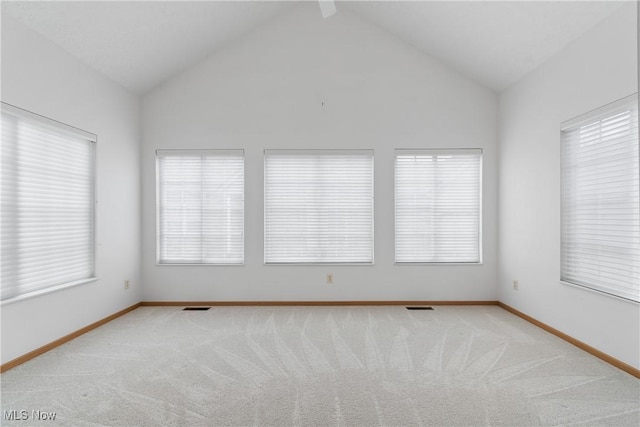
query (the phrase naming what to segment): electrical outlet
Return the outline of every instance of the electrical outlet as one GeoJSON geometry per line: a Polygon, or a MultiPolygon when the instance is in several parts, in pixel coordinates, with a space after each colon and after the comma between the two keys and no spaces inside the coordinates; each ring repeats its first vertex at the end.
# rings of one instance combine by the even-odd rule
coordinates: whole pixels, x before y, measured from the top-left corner
{"type": "Polygon", "coordinates": [[[516,290],[516,292],[519,288],[519,284],[518,280],[513,280],[512,285],[513,290],[516,290]]]}
{"type": "Polygon", "coordinates": [[[129,280],[125,280],[124,283],[124,289],[129,289],[130,285],[130,281],[129,280]]]}
{"type": "Polygon", "coordinates": [[[326,283],[329,284],[333,284],[333,275],[332,273],[328,273],[326,277],[326,283]]]}

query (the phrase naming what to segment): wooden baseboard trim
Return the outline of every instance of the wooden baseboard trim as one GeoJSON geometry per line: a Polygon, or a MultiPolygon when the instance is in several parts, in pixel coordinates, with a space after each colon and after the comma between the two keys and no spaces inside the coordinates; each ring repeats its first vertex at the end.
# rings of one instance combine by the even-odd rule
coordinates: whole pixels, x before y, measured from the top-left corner
{"type": "Polygon", "coordinates": [[[617,359],[542,322],[500,301],[142,301],[71,333],[0,366],[0,374],[7,371],[107,323],[142,306],[420,306],[424,305],[449,306],[485,306],[496,305],[548,332],[564,340],[637,378],[640,378],[640,370],[617,359]]]}
{"type": "Polygon", "coordinates": [[[377,301],[372,301],[144,301],[139,304],[142,306],[420,306],[425,305],[448,306],[457,306],[498,305],[498,301],[377,301]]]}
{"type": "Polygon", "coordinates": [[[591,346],[568,335],[510,306],[499,301],[497,305],[502,308],[517,316],[566,341],[600,359],[630,374],[637,378],[640,378],[640,370],[617,359],[591,346]]]}
{"type": "Polygon", "coordinates": [[[0,373],[4,372],[28,361],[82,335],[132,311],[139,307],[142,303],[137,303],[131,306],[111,315],[71,333],[56,340],[32,351],[10,361],[0,365],[0,373]]]}

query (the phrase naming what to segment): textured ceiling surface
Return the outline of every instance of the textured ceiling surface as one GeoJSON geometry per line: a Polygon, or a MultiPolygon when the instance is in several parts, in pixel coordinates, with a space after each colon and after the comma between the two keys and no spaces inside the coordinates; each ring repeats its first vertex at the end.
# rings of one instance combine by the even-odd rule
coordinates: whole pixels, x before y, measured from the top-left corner
{"type": "Polygon", "coordinates": [[[463,1],[361,2],[351,3],[350,7],[364,17],[462,73],[494,90],[499,91],[509,86],[540,65],[622,6],[623,2],[599,1],[566,1],[463,1]]]}
{"type": "Polygon", "coordinates": [[[144,93],[168,78],[205,58],[229,42],[250,31],[295,4],[278,2],[168,1],[48,1],[38,2],[18,1],[8,2],[2,1],[2,10],[17,20],[46,37],[79,59],[135,93],[144,93]]]}
{"type": "MultiPolygon", "coordinates": [[[[2,1],[2,11],[49,39],[81,60],[135,93],[142,94],[173,75],[200,61],[233,40],[238,38],[265,22],[299,4],[294,1],[131,1],[119,2],[97,1],[46,1],[42,2],[2,1]]],[[[337,2],[337,10],[349,8],[360,16],[489,88],[499,92],[534,69],[627,2],[605,1],[562,1],[375,1],[337,2]]]]}

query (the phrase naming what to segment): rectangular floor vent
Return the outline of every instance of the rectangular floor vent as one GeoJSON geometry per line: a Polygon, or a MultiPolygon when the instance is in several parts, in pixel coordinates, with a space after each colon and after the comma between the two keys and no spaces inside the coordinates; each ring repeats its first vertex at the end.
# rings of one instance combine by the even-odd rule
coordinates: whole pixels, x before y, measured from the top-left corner
{"type": "Polygon", "coordinates": [[[210,309],[212,307],[186,307],[182,310],[185,311],[206,311],[210,309]]]}
{"type": "Polygon", "coordinates": [[[417,306],[409,306],[405,308],[409,310],[433,310],[433,307],[417,306]]]}

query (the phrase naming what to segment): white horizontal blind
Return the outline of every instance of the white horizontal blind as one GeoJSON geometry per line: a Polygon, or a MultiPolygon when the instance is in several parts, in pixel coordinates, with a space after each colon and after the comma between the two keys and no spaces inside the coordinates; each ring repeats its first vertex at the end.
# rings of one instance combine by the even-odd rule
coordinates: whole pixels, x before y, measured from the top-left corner
{"type": "Polygon", "coordinates": [[[373,263],[373,150],[266,150],[265,158],[265,263],[373,263]]]}
{"type": "Polygon", "coordinates": [[[399,263],[480,263],[481,230],[480,226],[481,210],[481,149],[469,150],[396,150],[395,161],[395,260],[399,263]]]}
{"type": "Polygon", "coordinates": [[[242,150],[157,150],[158,178],[158,263],[163,264],[240,264],[244,262],[244,154],[242,150]]]}
{"type": "Polygon", "coordinates": [[[640,301],[640,211],[638,105],[636,96],[632,96],[581,117],[564,126],[562,132],[562,194],[561,277],[563,281],[583,286],[634,301],[640,301]]]}
{"type": "Polygon", "coordinates": [[[45,290],[88,280],[95,277],[94,258],[94,139],[89,139],[81,132],[70,132],[67,126],[18,109],[3,105],[2,114],[2,127],[0,189],[1,199],[0,219],[1,225],[1,297],[3,301],[45,290]]]}

